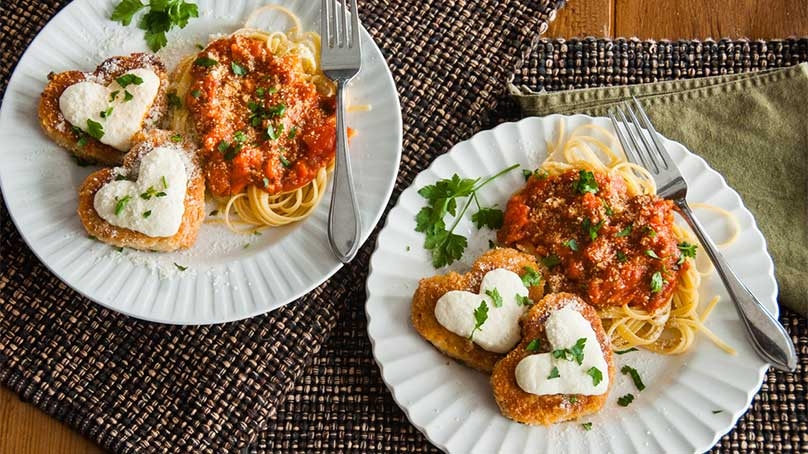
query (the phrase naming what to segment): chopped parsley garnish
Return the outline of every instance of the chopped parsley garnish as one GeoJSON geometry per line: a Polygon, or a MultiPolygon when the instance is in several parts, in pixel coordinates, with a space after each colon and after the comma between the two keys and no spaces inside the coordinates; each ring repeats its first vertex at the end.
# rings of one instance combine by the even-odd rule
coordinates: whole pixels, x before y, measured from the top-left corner
{"type": "Polygon", "coordinates": [[[270,182],[268,178],[264,177],[262,180],[264,187],[264,188],[268,188],[270,184],[270,182]]]}
{"type": "Polygon", "coordinates": [[[455,234],[454,231],[472,203],[476,201],[476,193],[490,182],[504,174],[518,167],[518,164],[507,168],[486,179],[462,179],[456,174],[449,178],[438,181],[434,184],[423,187],[417,193],[427,200],[427,205],[420,210],[416,216],[416,231],[426,234],[424,247],[431,252],[433,267],[438,268],[450,264],[461,258],[468,244],[467,238],[461,235],[455,234]],[[448,230],[444,219],[448,213],[456,219],[448,230]],[[458,201],[461,197],[468,199],[458,214],[458,201]]]}
{"type": "Polygon", "coordinates": [[[555,379],[560,377],[560,374],[558,368],[555,366],[554,366],[551,371],[547,378],[548,379],[555,379]]]}
{"type": "Polygon", "coordinates": [[[680,256],[678,264],[683,264],[686,258],[696,258],[696,252],[697,246],[687,242],[683,242],[678,244],[678,248],[680,252],[680,256]]]}
{"type": "Polygon", "coordinates": [[[529,351],[534,352],[539,350],[540,348],[540,340],[538,339],[534,339],[530,341],[526,347],[526,350],[529,351]]]}
{"type": "Polygon", "coordinates": [[[140,77],[134,74],[129,73],[119,77],[115,79],[118,84],[124,89],[128,86],[133,84],[135,85],[139,85],[143,84],[144,80],[140,77]]]}
{"type": "Polygon", "coordinates": [[[602,373],[599,369],[595,367],[592,367],[586,371],[587,375],[591,376],[593,381],[593,385],[596,386],[602,381],[602,373]]]}
{"type": "Polygon", "coordinates": [[[525,181],[528,181],[530,177],[533,173],[531,170],[526,169],[522,169],[522,173],[525,181]]]}
{"type": "Polygon", "coordinates": [[[489,249],[492,249],[496,248],[496,245],[494,241],[492,240],[488,240],[489,249]]]}
{"type": "Polygon", "coordinates": [[[274,94],[278,92],[278,88],[276,87],[271,87],[268,89],[268,93],[270,94],[274,94]]]}
{"type": "Polygon", "coordinates": [[[634,347],[628,349],[620,351],[616,351],[613,353],[620,355],[636,351],[638,351],[638,349],[634,347]]]}
{"type": "Polygon", "coordinates": [[[281,117],[286,113],[287,107],[285,104],[281,103],[276,105],[272,106],[267,109],[267,112],[270,116],[281,117]]]}
{"type": "Polygon", "coordinates": [[[538,285],[541,281],[541,275],[533,268],[529,266],[524,266],[523,270],[525,274],[520,277],[522,281],[524,286],[529,288],[530,287],[538,285]]]}
{"type": "Polygon", "coordinates": [[[197,89],[193,90],[190,93],[193,98],[200,98],[202,93],[201,94],[201,90],[197,89]]]}
{"type": "Polygon", "coordinates": [[[556,255],[551,255],[541,259],[541,261],[546,267],[551,269],[552,268],[560,264],[561,262],[561,258],[556,255]]]}
{"type": "Polygon", "coordinates": [[[268,124],[266,132],[267,137],[271,140],[277,140],[282,132],[282,129],[283,125],[279,125],[279,127],[277,130],[272,124],[268,124]]]}
{"type": "Polygon", "coordinates": [[[652,274],[650,286],[652,293],[656,293],[660,292],[663,286],[664,282],[661,272],[658,271],[652,274]]]}
{"type": "Polygon", "coordinates": [[[495,289],[486,290],[486,295],[490,297],[495,308],[496,307],[502,307],[503,303],[503,301],[502,297],[497,288],[493,288],[495,289]]]}
{"type": "Polygon", "coordinates": [[[171,136],[171,141],[177,143],[178,143],[182,142],[184,138],[183,137],[181,134],[178,133],[171,136]]]}
{"type": "Polygon", "coordinates": [[[279,158],[281,163],[283,167],[288,168],[291,166],[291,162],[282,154],[279,154],[279,158]]]}
{"type": "Polygon", "coordinates": [[[608,216],[612,216],[613,215],[613,211],[607,200],[603,199],[602,200],[602,204],[605,210],[605,214],[608,216]]]}
{"type": "Polygon", "coordinates": [[[569,395],[568,397],[568,401],[572,404],[574,404],[578,402],[578,397],[575,395],[569,395]]]}
{"type": "Polygon", "coordinates": [[[659,260],[660,258],[653,250],[649,249],[648,249],[644,251],[646,256],[659,260]]]}
{"type": "Polygon", "coordinates": [[[88,127],[87,132],[89,135],[96,139],[101,139],[104,135],[104,131],[103,127],[100,123],[96,122],[91,119],[88,119],[87,122],[88,127]]]}
{"type": "Polygon", "coordinates": [[[105,119],[109,117],[113,111],[113,107],[110,107],[104,111],[100,112],[100,114],[99,114],[102,119],[105,119]]]}
{"type": "Polygon", "coordinates": [[[632,224],[630,224],[627,226],[622,230],[618,232],[615,236],[618,237],[625,237],[631,234],[633,228],[632,224]]]}
{"type": "Polygon", "coordinates": [[[633,394],[629,393],[621,397],[619,397],[617,401],[618,405],[623,406],[621,407],[626,407],[633,402],[634,398],[633,394]]]}
{"type": "Polygon", "coordinates": [[[116,216],[120,215],[122,211],[123,211],[125,207],[131,199],[131,196],[127,195],[119,199],[118,197],[115,198],[116,202],[115,210],[114,212],[116,216]]]}
{"type": "Polygon", "coordinates": [[[246,141],[248,139],[247,138],[246,134],[242,131],[238,131],[234,133],[234,141],[238,143],[242,143],[246,141]]]}
{"type": "Polygon", "coordinates": [[[149,218],[151,216],[152,212],[150,209],[142,214],[143,218],[149,218]]]}
{"type": "Polygon", "coordinates": [[[489,307],[484,299],[477,308],[473,311],[473,315],[475,320],[475,325],[473,329],[468,338],[472,339],[475,332],[482,329],[482,325],[487,321],[489,307]]]}
{"type": "Polygon", "coordinates": [[[578,245],[576,240],[574,239],[570,239],[563,242],[563,245],[567,247],[573,251],[578,251],[578,245]]]}
{"type": "Polygon", "coordinates": [[[168,189],[168,184],[167,180],[165,176],[161,176],[161,180],[164,189],[168,189]]]}
{"type": "Polygon", "coordinates": [[[145,200],[149,200],[154,197],[164,197],[168,195],[164,192],[160,191],[159,192],[152,186],[150,186],[144,193],[140,194],[140,197],[145,200]]]}
{"type": "Polygon", "coordinates": [[[646,387],[642,381],[640,376],[637,370],[625,364],[621,369],[621,373],[625,375],[629,375],[632,379],[632,380],[639,391],[643,391],[646,387]]]}
{"type": "Polygon", "coordinates": [[[616,255],[617,259],[620,263],[626,263],[628,259],[627,255],[621,251],[617,251],[616,255]]]}
{"type": "Polygon", "coordinates": [[[481,208],[477,212],[473,214],[471,219],[477,228],[480,229],[485,226],[491,229],[498,229],[502,227],[504,220],[504,214],[502,210],[495,208],[481,208]]]}
{"type": "Polygon", "coordinates": [[[182,107],[182,101],[180,97],[175,93],[177,92],[172,92],[168,94],[167,98],[169,106],[176,108],[178,108],[182,107]]]}
{"type": "Polygon", "coordinates": [[[264,87],[260,87],[256,89],[255,94],[258,97],[264,97],[266,90],[264,87]]]}
{"type": "Polygon", "coordinates": [[[557,349],[552,352],[552,356],[557,359],[564,359],[568,361],[574,361],[581,366],[584,356],[584,347],[586,342],[586,338],[579,338],[576,342],[576,344],[568,349],[557,349]]]}
{"type": "Polygon", "coordinates": [[[117,252],[122,253],[124,251],[124,247],[119,247],[119,246],[117,247],[113,247],[117,252]]]}
{"type": "Polygon", "coordinates": [[[230,143],[224,140],[221,140],[217,146],[217,149],[221,152],[223,153],[227,151],[230,147],[230,143]]]}
{"type": "Polygon", "coordinates": [[[218,61],[212,58],[208,57],[199,57],[194,61],[194,65],[200,66],[202,67],[209,68],[219,63],[218,62],[218,61]]]}
{"type": "MultiPolygon", "coordinates": [[[[85,146],[88,142],[87,134],[80,128],[76,127],[77,126],[72,126],[73,132],[78,135],[77,146],[81,147],[85,146]]],[[[91,164],[76,157],[77,164],[81,167],[85,167],[91,164]]]]}
{"type": "Polygon", "coordinates": [[[517,305],[522,306],[530,306],[533,304],[531,299],[527,296],[519,295],[521,294],[516,294],[515,298],[516,298],[517,305]]]}
{"type": "Polygon", "coordinates": [[[128,102],[134,99],[134,96],[127,90],[125,90],[124,93],[124,101],[127,102],[128,102]]]}
{"type": "Polygon", "coordinates": [[[111,102],[115,101],[117,97],[120,92],[120,90],[116,90],[111,93],[110,96],[109,102],[111,102]]]}
{"type": "Polygon", "coordinates": [[[197,49],[200,50],[204,50],[205,47],[201,44],[197,43],[196,46],[197,49]]]}
{"type": "Polygon", "coordinates": [[[595,179],[593,172],[584,170],[579,170],[579,179],[575,182],[573,186],[576,191],[581,194],[592,193],[597,193],[599,188],[595,179]]]}
{"type": "Polygon", "coordinates": [[[145,31],[144,37],[150,49],[155,52],[167,45],[166,33],[175,26],[183,28],[187,25],[190,19],[199,16],[197,5],[183,0],[150,0],[147,5],[138,0],[121,0],[112,13],[111,19],[127,27],[132,21],[134,16],[144,8],[150,9],[138,22],[138,27],[145,31]]]}
{"type": "Polygon", "coordinates": [[[189,268],[187,266],[183,266],[178,264],[175,262],[174,264],[176,268],[180,271],[185,271],[189,268]]]}
{"type": "Polygon", "coordinates": [[[213,217],[218,215],[219,214],[219,210],[212,210],[209,214],[209,216],[213,217]]]}
{"type": "Polygon", "coordinates": [[[602,227],[605,221],[601,220],[601,221],[595,224],[592,223],[591,219],[588,218],[583,221],[582,225],[583,229],[588,235],[591,241],[597,240],[598,236],[598,232],[602,227]]]}
{"type": "Polygon", "coordinates": [[[245,76],[248,72],[248,71],[245,67],[234,61],[232,62],[231,63],[231,69],[235,75],[240,76],[245,76]]]}
{"type": "Polygon", "coordinates": [[[293,126],[289,131],[287,135],[287,138],[290,139],[290,140],[295,138],[297,134],[298,130],[299,129],[295,126],[293,126]]]}
{"type": "Polygon", "coordinates": [[[224,158],[226,161],[230,161],[234,159],[242,150],[242,144],[238,143],[228,148],[228,150],[224,152],[224,158]]]}
{"type": "Polygon", "coordinates": [[[543,169],[538,168],[532,171],[525,169],[521,170],[525,180],[528,181],[531,176],[532,176],[540,180],[546,179],[550,175],[543,169]]]}
{"type": "Polygon", "coordinates": [[[585,422],[587,423],[582,423],[582,428],[583,426],[584,430],[589,431],[592,429],[592,422],[585,422]]]}
{"type": "Polygon", "coordinates": [[[122,175],[118,175],[113,179],[116,181],[127,181],[128,179],[126,176],[122,175]]]}
{"type": "Polygon", "coordinates": [[[405,249],[407,251],[405,252],[410,252],[411,250],[411,246],[407,245],[405,249]]]}
{"type": "MultiPolygon", "coordinates": [[[[248,104],[248,108],[251,113],[249,118],[250,124],[254,127],[260,127],[264,120],[276,117],[281,117],[286,113],[287,106],[283,103],[272,106],[268,108],[261,104],[251,101],[248,104]]],[[[281,134],[279,130],[277,134],[281,134]]]]}
{"type": "Polygon", "coordinates": [[[657,232],[650,226],[645,226],[643,229],[644,234],[652,238],[657,236],[657,232]]]}
{"type": "Polygon", "coordinates": [[[718,414],[723,412],[723,410],[712,410],[713,415],[714,414],[718,414]]]}

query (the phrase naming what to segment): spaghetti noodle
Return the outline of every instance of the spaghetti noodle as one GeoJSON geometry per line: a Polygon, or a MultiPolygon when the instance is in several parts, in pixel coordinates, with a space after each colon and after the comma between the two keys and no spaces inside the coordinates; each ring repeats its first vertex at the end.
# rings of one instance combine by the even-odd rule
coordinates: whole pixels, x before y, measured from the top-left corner
{"type": "MultiPolygon", "coordinates": [[[[668,304],[652,313],[642,308],[625,305],[599,308],[599,314],[615,349],[619,350],[638,347],[665,354],[676,354],[686,352],[694,341],[696,332],[701,332],[719,347],[729,353],[734,354],[734,349],[722,341],[703,324],[719,300],[715,296],[699,314],[699,288],[704,274],[699,272],[694,263],[685,263],[675,283],[673,294],[668,304]]],[[[563,122],[557,140],[553,143],[548,143],[548,157],[540,167],[550,175],[556,175],[575,169],[597,171],[620,177],[625,181],[629,195],[656,194],[656,187],[652,175],[643,167],[627,161],[622,149],[614,136],[604,128],[591,124],[580,126],[565,136],[563,122]]],[[[677,241],[698,244],[690,231],[674,223],[673,231],[677,241]]],[[[705,206],[733,219],[732,214],[720,209],[705,206]]]]}

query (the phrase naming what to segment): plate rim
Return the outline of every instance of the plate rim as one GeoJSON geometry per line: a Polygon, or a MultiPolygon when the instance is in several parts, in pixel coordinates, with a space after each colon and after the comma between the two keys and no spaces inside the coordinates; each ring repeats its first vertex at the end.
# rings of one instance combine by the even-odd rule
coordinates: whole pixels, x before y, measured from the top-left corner
{"type": "MultiPolygon", "coordinates": [[[[385,224],[379,233],[374,250],[369,261],[369,270],[365,285],[366,294],[365,311],[367,322],[366,331],[371,344],[372,355],[380,371],[380,375],[385,385],[390,392],[396,404],[405,414],[408,421],[434,445],[446,453],[450,452],[446,443],[434,439],[425,426],[418,423],[414,420],[409,408],[387,379],[383,362],[379,358],[377,341],[371,333],[371,325],[374,318],[370,308],[373,299],[379,299],[370,284],[375,272],[375,259],[382,249],[382,245],[379,239],[395,217],[393,213],[401,208],[400,204],[405,192],[415,191],[416,182],[422,175],[434,170],[438,162],[462,152],[462,148],[486,135],[495,135],[497,130],[516,127],[521,123],[532,121],[547,122],[556,122],[566,119],[572,120],[581,119],[591,123],[598,121],[609,121],[608,117],[597,117],[583,114],[563,115],[558,113],[544,116],[530,116],[514,121],[503,122],[491,128],[478,131],[466,139],[458,142],[446,152],[438,156],[414,177],[409,185],[401,191],[395,205],[388,214],[385,224]]],[[[761,238],[763,251],[770,263],[765,277],[774,283],[767,300],[775,301],[774,307],[767,307],[775,317],[779,317],[779,307],[776,303],[779,289],[774,273],[773,261],[768,251],[766,238],[760,230],[754,216],[744,203],[740,195],[727,182],[723,175],[714,169],[700,156],[678,141],[662,136],[664,143],[682,147],[686,154],[697,159],[704,167],[708,173],[714,174],[720,179],[721,187],[729,190],[731,194],[739,203],[739,208],[750,215],[751,223],[748,229],[761,238]]],[[[696,446],[696,452],[703,452],[714,447],[719,440],[737,426],[738,421],[747,411],[755,395],[760,391],[770,365],[758,357],[762,363],[757,366],[757,384],[751,389],[745,390],[745,404],[741,410],[732,414],[729,424],[714,433],[709,446],[696,446]]]]}
{"type": "MultiPolygon", "coordinates": [[[[5,201],[7,197],[8,179],[3,177],[4,172],[0,168],[0,188],[8,215],[28,249],[49,272],[76,293],[108,310],[139,320],[154,323],[178,326],[206,326],[236,322],[263,315],[272,312],[298,300],[321,286],[346,265],[338,261],[324,274],[307,286],[285,298],[252,311],[241,313],[234,312],[228,317],[214,317],[215,313],[205,317],[196,318],[192,321],[158,317],[151,314],[141,314],[114,306],[91,296],[79,289],[51,266],[31,244],[29,236],[5,201]]],[[[370,59],[370,55],[379,54],[385,80],[391,86],[393,115],[395,124],[392,125],[391,143],[395,143],[395,160],[390,179],[387,183],[383,193],[383,202],[362,233],[359,249],[364,247],[386,212],[396,185],[403,153],[403,119],[401,109],[400,97],[396,83],[383,52],[365,26],[360,23],[360,34],[372,47],[363,53],[363,61],[370,59]]],[[[12,88],[21,76],[18,70],[19,66],[29,55],[52,23],[73,10],[80,8],[79,3],[91,3],[91,0],[74,0],[64,6],[46,22],[27,46],[13,68],[0,103],[0,131],[7,131],[2,125],[7,121],[6,99],[13,93],[12,88]]],[[[238,258],[225,264],[239,263],[238,258]]],[[[324,199],[321,203],[331,203],[324,199]]],[[[329,188],[333,180],[329,179],[329,188]]]]}

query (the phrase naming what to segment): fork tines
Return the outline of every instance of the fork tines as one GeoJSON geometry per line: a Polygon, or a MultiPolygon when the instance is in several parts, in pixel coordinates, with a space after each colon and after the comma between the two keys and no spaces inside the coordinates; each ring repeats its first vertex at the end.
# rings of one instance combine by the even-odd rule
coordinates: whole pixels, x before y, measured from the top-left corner
{"type": "Polygon", "coordinates": [[[671,168],[671,162],[659,138],[657,133],[637,97],[632,97],[633,103],[626,101],[609,109],[608,114],[612,122],[619,140],[623,146],[628,159],[641,165],[652,172],[657,173],[671,168]],[[619,122],[615,115],[615,111],[621,120],[619,122]],[[621,122],[623,127],[619,127],[621,122]]]}
{"type": "Polygon", "coordinates": [[[357,0],[344,0],[342,9],[340,12],[336,0],[322,0],[321,9],[321,33],[324,45],[322,47],[337,48],[346,48],[350,49],[358,46],[359,38],[359,25],[357,0]],[[349,7],[345,4],[350,2],[350,31],[348,28],[349,18],[349,7]]]}

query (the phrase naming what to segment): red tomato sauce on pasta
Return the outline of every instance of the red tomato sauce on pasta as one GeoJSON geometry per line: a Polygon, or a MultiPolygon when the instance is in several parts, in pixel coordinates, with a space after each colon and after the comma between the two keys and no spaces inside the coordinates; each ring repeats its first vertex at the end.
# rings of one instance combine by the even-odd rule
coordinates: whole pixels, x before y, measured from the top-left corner
{"type": "Polygon", "coordinates": [[[263,40],[242,36],[234,36],[214,41],[198,54],[191,70],[192,82],[185,100],[202,146],[208,188],[216,196],[234,195],[244,191],[248,185],[255,185],[272,194],[290,191],[306,185],[315,178],[319,170],[332,162],[335,154],[335,99],[320,94],[313,83],[306,78],[299,58],[294,55],[273,55],[263,40]]]}
{"type": "Polygon", "coordinates": [[[582,191],[578,184],[582,176],[576,169],[556,176],[547,177],[531,176],[524,188],[512,196],[507,205],[503,227],[498,233],[499,243],[533,252],[548,266],[548,283],[553,292],[565,291],[580,294],[596,307],[628,305],[653,312],[667,304],[671,297],[679,274],[688,263],[679,264],[680,253],[673,229],[674,211],[673,203],[648,194],[629,198],[625,183],[621,178],[594,171],[596,191],[582,191]]]}

